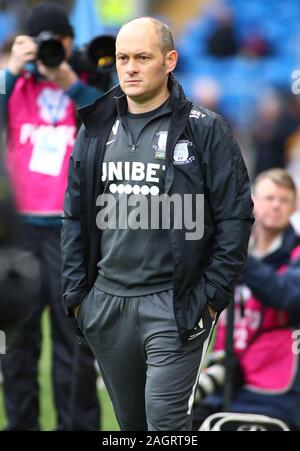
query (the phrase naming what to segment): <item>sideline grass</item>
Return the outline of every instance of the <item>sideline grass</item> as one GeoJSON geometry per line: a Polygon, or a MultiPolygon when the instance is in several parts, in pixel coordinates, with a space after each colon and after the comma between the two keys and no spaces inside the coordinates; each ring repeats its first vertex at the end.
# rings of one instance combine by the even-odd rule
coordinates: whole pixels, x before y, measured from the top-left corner
{"type": "MultiPolygon", "coordinates": [[[[50,329],[48,315],[46,311],[42,318],[43,338],[43,343],[41,356],[39,364],[39,379],[41,394],[40,419],[41,429],[44,431],[50,431],[55,429],[56,421],[56,416],[53,403],[53,394],[51,381],[50,377],[51,373],[51,352],[50,329]]],[[[105,389],[103,389],[98,391],[102,412],[102,430],[107,431],[115,431],[119,430],[112,407],[110,400],[105,389]]],[[[4,428],[6,424],[6,420],[3,399],[3,393],[2,386],[0,386],[0,430],[4,428]]]]}

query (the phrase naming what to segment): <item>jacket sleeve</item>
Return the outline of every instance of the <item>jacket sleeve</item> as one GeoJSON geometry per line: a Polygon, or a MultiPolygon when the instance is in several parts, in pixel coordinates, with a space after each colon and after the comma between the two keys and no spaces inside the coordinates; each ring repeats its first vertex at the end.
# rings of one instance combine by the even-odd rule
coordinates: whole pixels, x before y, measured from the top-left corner
{"type": "Polygon", "coordinates": [[[226,308],[232,297],[235,283],[241,270],[246,263],[251,227],[254,221],[250,184],[246,167],[239,147],[228,125],[221,117],[217,117],[206,137],[205,142],[203,163],[205,171],[206,189],[210,211],[215,228],[213,248],[210,261],[204,272],[206,291],[209,305],[219,313],[226,308]]]}
{"type": "Polygon", "coordinates": [[[250,256],[247,262],[244,281],[252,291],[254,295],[264,306],[279,309],[291,311],[300,312],[300,259],[299,259],[292,263],[284,273],[278,274],[272,266],[255,258],[255,257],[250,256]]]}
{"type": "Polygon", "coordinates": [[[0,113],[3,119],[6,117],[7,113],[7,106],[9,98],[13,91],[17,81],[19,77],[14,75],[7,69],[6,69],[1,73],[0,74],[0,113]]]}
{"type": "Polygon", "coordinates": [[[66,312],[69,316],[73,316],[72,307],[79,305],[88,292],[86,272],[84,260],[84,251],[81,233],[80,214],[80,185],[79,162],[79,152],[82,145],[83,138],[85,133],[82,126],[79,132],[70,161],[69,168],[68,184],[65,196],[62,233],[61,238],[62,264],[63,305],[66,312]]]}
{"type": "Polygon", "coordinates": [[[77,81],[65,92],[69,95],[79,108],[80,108],[92,103],[101,96],[104,94],[101,91],[94,87],[84,83],[80,80],[77,81]]]}

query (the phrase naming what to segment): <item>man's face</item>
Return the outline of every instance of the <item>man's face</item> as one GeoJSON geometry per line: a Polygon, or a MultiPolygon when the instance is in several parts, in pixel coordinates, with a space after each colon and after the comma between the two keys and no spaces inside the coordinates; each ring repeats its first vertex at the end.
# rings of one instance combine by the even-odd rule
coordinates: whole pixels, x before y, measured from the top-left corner
{"type": "Polygon", "coordinates": [[[122,29],[119,34],[116,41],[116,66],[121,88],[127,96],[129,98],[137,103],[144,103],[157,96],[160,92],[164,90],[167,83],[168,75],[175,67],[177,60],[177,53],[174,51],[164,55],[160,46],[159,36],[152,23],[146,22],[129,24],[122,29]]]}
{"type": "Polygon", "coordinates": [[[295,211],[295,196],[292,190],[275,183],[268,178],[262,180],[257,184],[254,196],[253,195],[254,205],[254,211],[256,222],[256,224],[270,231],[279,233],[288,226],[290,217],[295,211]]]}

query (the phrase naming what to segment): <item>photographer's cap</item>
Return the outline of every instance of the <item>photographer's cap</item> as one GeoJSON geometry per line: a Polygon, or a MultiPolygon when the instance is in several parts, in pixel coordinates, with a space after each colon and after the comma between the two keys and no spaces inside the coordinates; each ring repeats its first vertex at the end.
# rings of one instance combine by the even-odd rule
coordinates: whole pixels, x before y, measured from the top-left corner
{"type": "Polygon", "coordinates": [[[44,3],[33,7],[26,21],[25,26],[25,33],[30,36],[34,37],[38,36],[41,32],[48,31],[63,36],[69,36],[74,37],[74,33],[73,28],[70,23],[67,14],[63,8],[56,4],[50,3],[44,3]]]}

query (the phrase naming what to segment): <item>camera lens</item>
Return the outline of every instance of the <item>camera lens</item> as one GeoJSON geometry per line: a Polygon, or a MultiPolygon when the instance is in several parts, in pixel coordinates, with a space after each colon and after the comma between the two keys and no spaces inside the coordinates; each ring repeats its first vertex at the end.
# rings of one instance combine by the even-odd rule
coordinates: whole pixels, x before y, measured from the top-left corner
{"type": "Polygon", "coordinates": [[[37,58],[41,60],[44,65],[51,68],[57,67],[64,61],[65,57],[65,53],[64,49],[62,45],[58,40],[51,39],[40,43],[37,58]]]}
{"type": "Polygon", "coordinates": [[[64,48],[60,40],[50,32],[46,31],[41,33],[35,40],[38,45],[37,59],[38,59],[46,66],[50,68],[54,68],[59,66],[65,59],[66,57],[64,48]]]}
{"type": "Polygon", "coordinates": [[[109,72],[113,67],[115,63],[115,38],[109,35],[105,35],[94,39],[90,44],[87,51],[89,59],[97,70],[101,72],[109,72]]]}

